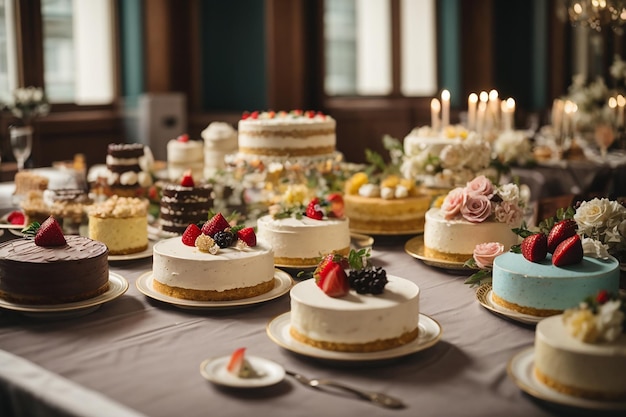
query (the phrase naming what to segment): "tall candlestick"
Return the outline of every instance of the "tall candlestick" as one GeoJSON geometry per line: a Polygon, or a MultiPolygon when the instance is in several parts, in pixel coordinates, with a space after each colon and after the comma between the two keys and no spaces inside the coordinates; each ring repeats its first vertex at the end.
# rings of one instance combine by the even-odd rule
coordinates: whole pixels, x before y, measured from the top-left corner
{"type": "Polygon", "coordinates": [[[616,126],[618,122],[618,116],[619,112],[617,106],[617,101],[616,97],[610,96],[607,103],[610,110],[611,118],[612,118],[612,122],[615,121],[616,126]]]}
{"type": "Polygon", "coordinates": [[[442,126],[444,129],[449,126],[450,122],[450,92],[444,89],[441,94],[442,121],[442,126]]]}
{"type": "Polygon", "coordinates": [[[434,131],[439,131],[440,128],[439,123],[439,114],[441,109],[441,105],[438,99],[434,98],[431,101],[431,126],[434,131]]]}
{"type": "Polygon", "coordinates": [[[560,99],[554,99],[553,104],[551,115],[551,121],[555,136],[558,138],[561,134],[562,130],[563,117],[564,105],[564,101],[560,99]]]}
{"type": "Polygon", "coordinates": [[[617,126],[619,127],[623,127],[624,125],[624,109],[626,105],[626,98],[622,95],[621,94],[617,96],[618,115],[617,116],[617,126]]]}
{"type": "Polygon", "coordinates": [[[471,93],[468,98],[468,130],[472,131],[476,131],[476,113],[477,109],[478,95],[474,93],[471,93]]]}
{"type": "Polygon", "coordinates": [[[479,100],[477,116],[476,131],[481,134],[485,134],[485,123],[487,108],[488,96],[488,92],[482,91],[479,96],[479,100]]]}
{"type": "Polygon", "coordinates": [[[506,111],[507,111],[508,123],[509,125],[507,130],[513,130],[514,128],[515,114],[515,100],[512,98],[508,98],[505,103],[506,111]]]}
{"type": "Polygon", "coordinates": [[[500,122],[500,113],[501,109],[498,90],[492,89],[488,94],[488,118],[489,122],[488,124],[490,129],[498,129],[500,122]]]}

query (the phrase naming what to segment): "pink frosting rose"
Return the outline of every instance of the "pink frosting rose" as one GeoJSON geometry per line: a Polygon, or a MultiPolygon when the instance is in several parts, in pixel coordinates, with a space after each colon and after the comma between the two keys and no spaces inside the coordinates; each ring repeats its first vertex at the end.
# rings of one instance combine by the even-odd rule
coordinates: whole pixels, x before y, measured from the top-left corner
{"type": "Polygon", "coordinates": [[[475,178],[466,184],[467,193],[472,196],[482,195],[491,198],[494,193],[494,188],[492,182],[487,178],[483,174],[475,178]]]}
{"type": "Polygon", "coordinates": [[[515,204],[505,201],[504,201],[496,206],[495,211],[495,216],[497,221],[503,223],[513,226],[519,225],[521,223],[523,216],[523,212],[521,208],[515,204]]]}
{"type": "Polygon", "coordinates": [[[494,259],[498,256],[504,253],[504,245],[498,242],[488,242],[476,245],[476,246],[473,252],[473,257],[476,264],[479,268],[483,269],[492,267],[494,259]]]}
{"type": "Polygon", "coordinates": [[[441,207],[441,211],[445,219],[451,219],[461,212],[461,208],[465,203],[467,196],[466,190],[462,187],[458,187],[450,191],[444,200],[441,207]]]}
{"type": "Polygon", "coordinates": [[[474,223],[479,223],[485,221],[492,213],[492,204],[489,198],[484,195],[468,195],[465,204],[461,209],[461,215],[468,221],[474,223]]]}

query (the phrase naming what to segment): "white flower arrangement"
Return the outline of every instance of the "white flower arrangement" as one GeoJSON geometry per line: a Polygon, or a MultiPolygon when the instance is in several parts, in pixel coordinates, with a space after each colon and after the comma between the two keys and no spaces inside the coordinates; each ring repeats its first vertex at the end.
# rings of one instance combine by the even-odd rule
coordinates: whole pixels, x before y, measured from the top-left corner
{"type": "Polygon", "coordinates": [[[578,227],[578,233],[584,238],[592,239],[598,242],[605,250],[599,249],[596,243],[596,249],[592,249],[601,257],[606,257],[606,253],[615,257],[621,262],[626,261],[626,207],[616,201],[605,198],[593,198],[595,199],[583,202],[576,208],[573,218],[576,222],[578,227]]]}
{"type": "Polygon", "coordinates": [[[577,308],[567,309],[563,314],[563,322],[568,333],[573,337],[585,343],[591,343],[610,342],[616,340],[624,330],[624,323],[626,306],[620,298],[603,290],[598,293],[595,297],[589,297],[581,303],[577,308]]]}
{"type": "Polygon", "coordinates": [[[493,145],[494,158],[498,159],[502,164],[509,165],[526,165],[534,161],[530,140],[525,131],[515,131],[511,130],[500,133],[496,138],[493,145]]]}
{"type": "Polygon", "coordinates": [[[7,105],[7,107],[15,117],[22,119],[26,125],[30,124],[35,118],[47,115],[49,111],[50,106],[43,88],[30,86],[29,87],[17,88],[13,91],[13,102],[7,105]]]}

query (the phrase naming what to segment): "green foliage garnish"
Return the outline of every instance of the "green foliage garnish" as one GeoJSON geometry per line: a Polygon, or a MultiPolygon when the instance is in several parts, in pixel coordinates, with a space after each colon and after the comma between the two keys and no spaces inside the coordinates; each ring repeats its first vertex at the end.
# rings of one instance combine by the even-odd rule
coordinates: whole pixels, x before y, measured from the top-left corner
{"type": "Polygon", "coordinates": [[[463,284],[468,284],[472,287],[480,286],[484,282],[491,280],[491,275],[492,271],[488,269],[481,269],[475,273],[470,276],[463,284]]]}
{"type": "Polygon", "coordinates": [[[24,236],[32,238],[35,236],[41,225],[39,222],[35,221],[31,223],[26,227],[21,230],[21,232],[24,236]]]}
{"type": "Polygon", "coordinates": [[[371,256],[369,248],[362,248],[357,251],[353,249],[351,249],[348,255],[348,263],[351,269],[357,270],[362,269],[368,265],[369,265],[369,257],[371,256]]]}

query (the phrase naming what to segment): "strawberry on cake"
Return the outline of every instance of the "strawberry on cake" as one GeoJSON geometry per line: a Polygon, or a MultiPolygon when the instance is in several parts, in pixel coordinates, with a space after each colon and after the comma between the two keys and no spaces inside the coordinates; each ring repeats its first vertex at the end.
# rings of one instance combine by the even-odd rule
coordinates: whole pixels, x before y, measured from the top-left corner
{"type": "Polygon", "coordinates": [[[201,223],[208,219],[209,212],[213,204],[212,192],[213,188],[210,184],[202,183],[195,184],[191,171],[187,170],[178,183],[172,183],[164,184],[161,190],[160,209],[159,223],[163,231],[178,234],[182,234],[190,223],[201,223]]]}
{"type": "Polygon", "coordinates": [[[303,187],[294,186],[283,195],[282,203],[270,208],[271,214],[263,216],[257,220],[258,236],[265,241],[273,248],[276,265],[299,267],[316,265],[322,256],[331,253],[347,254],[350,248],[350,241],[349,220],[344,217],[343,209],[344,205],[342,195],[334,193],[322,198],[313,197],[305,203],[307,194],[296,190],[303,187]],[[294,198],[295,193],[300,196],[294,198]]]}
{"type": "Polygon", "coordinates": [[[401,278],[387,275],[384,269],[370,265],[365,258],[370,254],[364,249],[357,252],[352,250],[348,257],[332,254],[325,256],[314,272],[314,278],[299,282],[291,290],[290,334],[296,340],[320,349],[347,352],[371,352],[389,349],[409,343],[419,336],[419,287],[411,281],[401,278]]]}
{"type": "Polygon", "coordinates": [[[581,300],[593,295],[602,290],[618,292],[620,275],[618,260],[607,254],[598,258],[597,244],[589,238],[582,239],[577,232],[576,222],[570,218],[555,223],[547,234],[542,231],[535,233],[527,232],[526,236],[519,247],[515,246],[512,250],[495,258],[493,265],[492,287],[493,291],[492,299],[496,304],[515,311],[541,317],[558,314],[569,308],[575,307],[581,300]]]}
{"type": "Polygon", "coordinates": [[[92,298],[107,291],[109,286],[108,252],[105,244],[77,235],[64,235],[60,226],[54,217],[50,217],[41,224],[33,222],[25,232],[26,236],[34,236],[33,240],[28,238],[10,240],[0,245],[0,297],[12,302],[27,304],[59,304],[73,302],[92,298]]]}
{"type": "Polygon", "coordinates": [[[265,243],[257,240],[253,227],[232,226],[221,213],[217,213],[200,228],[195,224],[189,224],[182,236],[163,240],[155,244],[153,251],[153,286],[156,291],[177,298],[204,301],[223,301],[247,298],[263,294],[273,289],[275,284],[273,254],[271,247],[265,243]]]}

